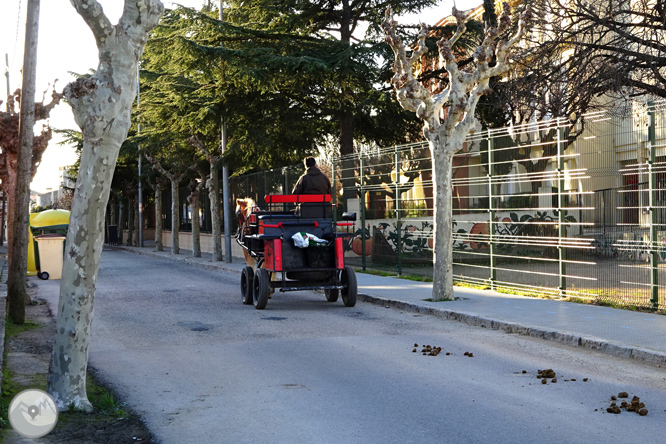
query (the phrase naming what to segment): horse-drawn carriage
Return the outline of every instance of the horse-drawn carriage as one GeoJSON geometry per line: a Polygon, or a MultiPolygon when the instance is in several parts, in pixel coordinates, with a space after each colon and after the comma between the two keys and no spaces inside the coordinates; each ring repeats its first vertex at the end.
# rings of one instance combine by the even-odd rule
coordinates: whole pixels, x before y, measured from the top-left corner
{"type": "Polygon", "coordinates": [[[237,241],[243,248],[248,265],[242,270],[241,279],[242,300],[244,304],[253,304],[258,309],[263,309],[274,291],[324,290],[327,301],[335,303],[340,295],[345,306],[354,307],[357,297],[357,284],[355,271],[344,262],[344,240],[352,235],[349,230],[356,218],[355,213],[344,213],[341,222],[336,222],[332,216],[331,195],[265,195],[265,209],[259,210],[251,199],[237,199],[237,214],[239,222],[237,241]],[[306,247],[297,247],[295,237],[318,240],[308,243],[306,247]]]}

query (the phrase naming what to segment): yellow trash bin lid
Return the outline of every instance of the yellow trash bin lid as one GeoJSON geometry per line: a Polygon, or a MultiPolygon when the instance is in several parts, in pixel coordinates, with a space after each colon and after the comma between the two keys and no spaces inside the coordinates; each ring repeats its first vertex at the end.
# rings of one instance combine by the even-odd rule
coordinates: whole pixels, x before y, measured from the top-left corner
{"type": "Polygon", "coordinates": [[[70,211],[58,209],[53,210],[47,210],[36,214],[31,220],[30,224],[34,235],[41,234],[38,232],[50,233],[57,232],[62,235],[66,234],[70,216],[70,211]],[[42,228],[42,230],[36,230],[36,228],[42,228]]]}

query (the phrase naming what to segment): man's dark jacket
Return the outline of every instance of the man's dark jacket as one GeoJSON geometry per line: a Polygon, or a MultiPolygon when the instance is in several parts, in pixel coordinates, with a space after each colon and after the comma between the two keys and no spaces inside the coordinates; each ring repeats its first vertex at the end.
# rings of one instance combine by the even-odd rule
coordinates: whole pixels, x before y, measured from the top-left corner
{"type": "Polygon", "coordinates": [[[329,178],[316,167],[310,167],[298,180],[293,189],[292,194],[331,194],[331,184],[329,178]]]}

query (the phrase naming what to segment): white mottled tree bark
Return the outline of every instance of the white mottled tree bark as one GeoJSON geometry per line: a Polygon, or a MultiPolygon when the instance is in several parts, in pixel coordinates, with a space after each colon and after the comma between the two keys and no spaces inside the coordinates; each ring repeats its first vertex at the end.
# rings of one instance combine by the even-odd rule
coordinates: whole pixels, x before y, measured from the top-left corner
{"type": "Polygon", "coordinates": [[[393,20],[392,11],[388,8],[382,26],[386,33],[386,40],[395,54],[392,83],[399,102],[404,109],[412,111],[424,122],[423,133],[428,141],[433,161],[433,183],[435,204],[434,225],[433,290],[432,301],[453,298],[452,213],[452,166],[454,154],[463,149],[466,137],[478,126],[474,114],[479,98],[489,92],[489,79],[508,72],[510,51],[524,35],[526,24],[531,15],[529,9],[521,16],[517,32],[508,40],[500,40],[499,36],[505,32],[510,24],[510,6],[504,2],[503,12],[498,21],[498,28],[486,27],[484,40],[474,53],[475,68],[459,70],[452,49],[455,43],[465,31],[466,17],[454,7],[453,14],[457,20],[457,30],[450,39],[440,39],[437,44],[440,56],[440,63],[447,70],[449,84],[441,93],[433,94],[414,77],[414,69],[427,49],[425,43],[428,32],[426,25],[422,24],[416,49],[409,58],[404,45],[397,35],[397,23],[393,20]]]}
{"type": "Polygon", "coordinates": [[[210,204],[213,244],[213,261],[223,261],[222,248],[222,240],[220,210],[219,185],[219,173],[218,166],[221,160],[221,156],[214,154],[213,150],[209,150],[201,140],[195,135],[188,139],[193,146],[201,151],[205,156],[210,165],[210,172],[209,177],[206,182],[206,186],[208,190],[210,204]]]}
{"type": "Polygon", "coordinates": [[[123,210],[124,206],[122,197],[118,197],[118,244],[122,246],[123,238],[124,214],[123,210]]]}
{"type": "Polygon", "coordinates": [[[191,220],[192,228],[191,226],[192,242],[192,257],[201,257],[200,220],[201,222],[200,213],[200,204],[199,200],[201,191],[206,184],[206,176],[197,169],[197,173],[201,176],[201,181],[192,180],[189,185],[190,194],[188,197],[188,201],[192,215],[191,220]]]}
{"type": "Polygon", "coordinates": [[[211,168],[209,178],[207,181],[207,185],[210,204],[212,230],[213,244],[213,261],[223,261],[222,246],[222,238],[221,227],[220,208],[219,185],[219,173],[217,165],[218,161],[211,161],[211,168]]]}
{"type": "Polygon", "coordinates": [[[104,236],[104,222],[111,184],[119,150],[129,131],[132,105],[137,93],[136,69],[150,31],[158,22],[165,8],[159,0],[126,1],[118,24],[112,25],[96,0],[71,0],[72,4],[92,31],[99,51],[99,66],[92,77],[78,79],[67,86],[64,93],[73,110],[75,121],[82,130],[83,146],[66,242],[65,257],[61,282],[55,340],[48,377],[48,391],[54,397],[60,411],[72,407],[78,410],[93,411],[86,392],[86,377],[96,282],[104,236]]]}
{"type": "Polygon", "coordinates": [[[172,209],[171,214],[171,221],[172,225],[171,230],[171,254],[180,254],[179,245],[180,210],[179,205],[180,200],[179,195],[179,187],[180,183],[184,178],[187,172],[187,170],[194,167],[194,165],[188,168],[181,165],[180,174],[168,171],[163,167],[159,160],[147,153],[143,153],[148,161],[152,163],[153,169],[169,179],[171,186],[172,209]]]}
{"type": "Polygon", "coordinates": [[[180,226],[179,189],[180,178],[176,179],[170,178],[172,202],[171,213],[171,250],[172,254],[179,254],[179,230],[180,226]]]}
{"type": "Polygon", "coordinates": [[[134,203],[134,216],[133,229],[134,227],[133,240],[132,245],[138,247],[139,247],[139,233],[141,228],[140,224],[138,194],[134,203]]]}
{"type": "Polygon", "coordinates": [[[126,245],[129,246],[133,246],[134,244],[135,223],[136,217],[135,213],[136,205],[135,194],[132,192],[127,199],[127,213],[128,225],[126,245]]]}
{"type": "Polygon", "coordinates": [[[200,219],[199,214],[200,212],[199,197],[197,193],[196,201],[192,201],[191,206],[192,220],[191,218],[192,253],[192,257],[199,258],[201,257],[201,250],[200,227],[200,219]]]}
{"type": "Polygon", "coordinates": [[[155,184],[149,183],[154,190],[155,222],[155,251],[163,251],[162,235],[163,231],[162,212],[162,192],[166,185],[166,179],[159,177],[155,179],[155,184]]]}
{"type": "Polygon", "coordinates": [[[162,234],[163,230],[162,217],[162,186],[158,183],[155,188],[155,251],[159,252],[163,251],[162,234]]]}

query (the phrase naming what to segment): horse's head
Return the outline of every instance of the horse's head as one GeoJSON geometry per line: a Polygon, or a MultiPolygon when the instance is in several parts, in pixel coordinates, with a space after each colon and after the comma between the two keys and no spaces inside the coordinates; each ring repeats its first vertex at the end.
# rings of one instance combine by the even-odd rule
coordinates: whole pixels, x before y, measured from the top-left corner
{"type": "Polygon", "coordinates": [[[242,199],[236,199],[237,206],[236,209],[236,216],[238,221],[239,227],[243,226],[249,217],[253,210],[256,205],[253,199],[249,198],[244,198],[242,199]]]}

